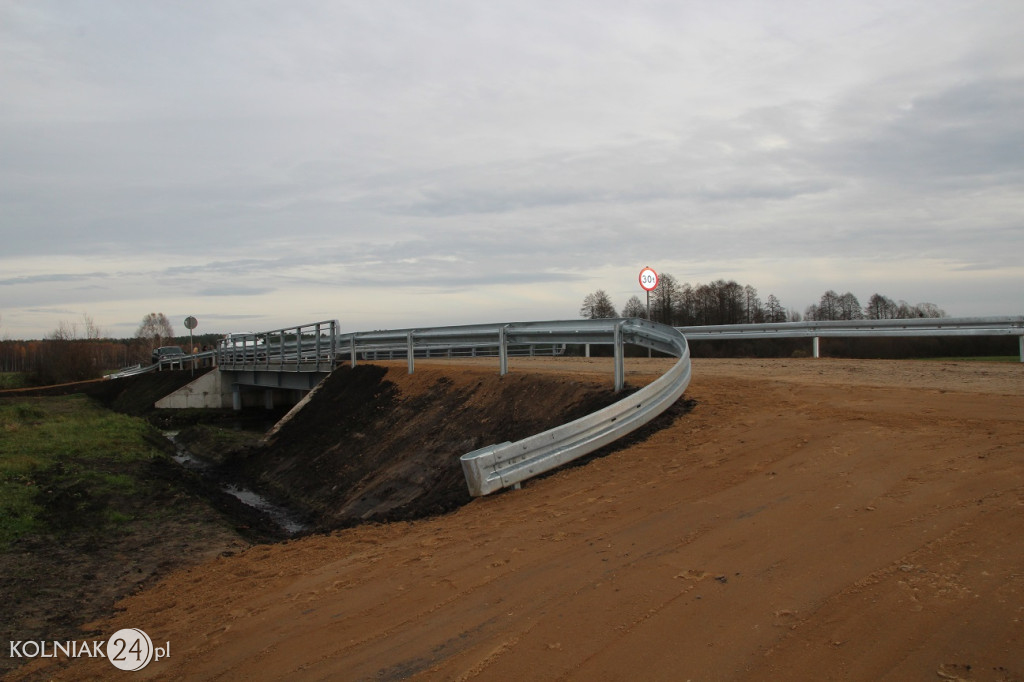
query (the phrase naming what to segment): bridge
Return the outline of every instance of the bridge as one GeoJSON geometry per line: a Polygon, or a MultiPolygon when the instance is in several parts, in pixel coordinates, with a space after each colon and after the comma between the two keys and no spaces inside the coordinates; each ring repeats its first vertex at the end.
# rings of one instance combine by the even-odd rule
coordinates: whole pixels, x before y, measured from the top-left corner
{"type": "Polygon", "coordinates": [[[409,373],[414,373],[417,358],[495,357],[501,375],[507,374],[510,355],[561,355],[569,345],[584,346],[587,356],[591,345],[609,345],[613,347],[615,391],[624,389],[624,345],[633,344],[676,357],[677,361],[661,378],[610,406],[585,417],[517,442],[491,445],[463,455],[461,461],[471,494],[482,495],[510,486],[589,453],[641,427],[669,407],[683,394],[691,375],[688,339],[811,338],[816,358],[820,337],[861,336],[1018,336],[1022,363],[1024,359],[1024,317],[1003,317],[792,323],[676,328],[640,319],[609,319],[508,323],[340,333],[338,321],[329,320],[263,332],[227,334],[214,350],[123,371],[114,377],[158,369],[165,363],[182,367],[211,366],[215,367],[179,391],[157,402],[159,408],[244,406],[261,403],[270,409],[278,399],[296,403],[339,365],[384,359],[406,359],[409,373]]]}

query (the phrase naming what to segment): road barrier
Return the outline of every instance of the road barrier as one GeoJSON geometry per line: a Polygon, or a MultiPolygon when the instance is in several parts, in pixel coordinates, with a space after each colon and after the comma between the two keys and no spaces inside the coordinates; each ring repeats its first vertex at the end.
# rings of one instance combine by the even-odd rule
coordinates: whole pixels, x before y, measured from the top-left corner
{"type": "Polygon", "coordinates": [[[817,321],[677,327],[691,341],[706,340],[793,338],[811,338],[813,358],[819,357],[819,338],[843,338],[866,337],[875,338],[900,337],[995,336],[1018,336],[1020,362],[1024,362],[1024,317],[928,318],[877,320],[817,321]]]}
{"type": "Polygon", "coordinates": [[[616,392],[624,388],[624,344],[634,344],[679,357],[671,369],[649,385],[610,406],[577,420],[519,441],[496,444],[462,455],[461,462],[470,493],[477,497],[514,485],[589,453],[635,430],[663,412],[683,394],[691,375],[689,352],[685,337],[675,328],[639,319],[598,319],[477,325],[364,332],[342,335],[339,339],[339,349],[347,349],[351,364],[382,354],[405,356],[409,373],[415,372],[415,359],[436,353],[455,357],[497,350],[500,375],[508,373],[508,358],[518,347],[563,347],[570,344],[613,345],[614,354],[614,383],[616,392]]]}

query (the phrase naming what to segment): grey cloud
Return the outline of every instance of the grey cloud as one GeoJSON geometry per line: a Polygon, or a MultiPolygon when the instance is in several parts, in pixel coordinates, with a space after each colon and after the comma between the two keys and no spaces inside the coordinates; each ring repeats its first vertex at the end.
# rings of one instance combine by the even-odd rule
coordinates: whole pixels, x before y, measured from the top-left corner
{"type": "Polygon", "coordinates": [[[835,145],[825,147],[823,161],[836,171],[909,184],[948,184],[971,185],[994,182],[1019,183],[1024,176],[1024,130],[1017,120],[1024,107],[1024,79],[995,79],[957,84],[939,92],[910,99],[905,108],[893,111],[890,116],[867,129],[851,131],[835,145]]]}
{"type": "Polygon", "coordinates": [[[206,297],[215,296],[260,296],[274,291],[273,287],[262,287],[236,286],[227,285],[222,287],[214,287],[199,289],[195,294],[206,297]]]}
{"type": "Polygon", "coordinates": [[[285,287],[318,295],[332,288],[376,287],[375,308],[400,308],[407,293],[444,294],[492,286],[497,308],[503,290],[533,285],[548,305],[552,288],[564,292],[567,314],[578,311],[577,289],[612,286],[587,277],[657,260],[701,272],[705,262],[740,263],[753,258],[793,279],[792,258],[861,257],[895,272],[907,258],[951,263],[932,280],[937,288],[959,271],[1011,269],[1024,244],[1020,210],[1024,48],[1015,35],[1024,6],[1007,1],[831,6],[674,3],[448,3],[441,7],[401,3],[100,3],[83,7],[43,0],[0,7],[0,226],[5,231],[2,285],[24,305],[104,302],[103,285],[121,300],[183,300],[237,295],[240,306],[285,287]],[[55,257],[52,274],[20,268],[24,256],[55,257]],[[122,253],[132,265],[96,273],[95,256],[114,264],[122,253]]]}
{"type": "Polygon", "coordinates": [[[96,279],[105,279],[110,277],[110,273],[96,272],[88,273],[64,274],[58,273],[38,275],[22,276],[0,279],[0,286],[29,285],[33,284],[81,282],[96,279]]]}

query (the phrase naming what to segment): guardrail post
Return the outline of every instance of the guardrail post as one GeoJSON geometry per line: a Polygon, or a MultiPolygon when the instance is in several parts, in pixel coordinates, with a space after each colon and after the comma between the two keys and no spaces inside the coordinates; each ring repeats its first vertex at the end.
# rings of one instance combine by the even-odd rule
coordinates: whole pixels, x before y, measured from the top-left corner
{"type": "Polygon", "coordinates": [[[414,349],[413,332],[409,331],[407,334],[407,352],[408,374],[414,374],[414,349]]]}
{"type": "Polygon", "coordinates": [[[815,358],[820,358],[820,345],[819,341],[820,341],[819,337],[815,336],[812,340],[813,356],[815,358]]]}
{"type": "Polygon", "coordinates": [[[614,372],[615,392],[621,391],[624,387],[624,348],[622,330],[622,323],[619,323],[614,326],[613,340],[614,346],[614,372]]]}
{"type": "Polygon", "coordinates": [[[1019,354],[1020,362],[1024,364],[1024,333],[1019,338],[1019,354]]]}
{"type": "Polygon", "coordinates": [[[336,320],[332,320],[330,323],[331,345],[330,364],[332,370],[335,365],[338,354],[338,323],[336,320]]]}
{"type": "Polygon", "coordinates": [[[354,332],[350,338],[350,363],[351,367],[355,367],[357,363],[357,359],[356,344],[355,335],[354,332]]]}
{"type": "Polygon", "coordinates": [[[317,373],[320,371],[321,357],[321,324],[316,322],[315,329],[316,339],[315,344],[316,362],[315,364],[317,373]]]}
{"type": "Polygon", "coordinates": [[[506,332],[506,326],[501,326],[499,329],[499,347],[500,369],[500,375],[503,376],[508,373],[508,352],[506,332]]]}

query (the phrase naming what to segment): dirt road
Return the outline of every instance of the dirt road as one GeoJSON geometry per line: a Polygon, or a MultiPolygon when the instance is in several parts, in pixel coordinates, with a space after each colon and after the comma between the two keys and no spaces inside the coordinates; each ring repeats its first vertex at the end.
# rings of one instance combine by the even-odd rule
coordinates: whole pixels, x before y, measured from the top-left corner
{"type": "MultiPolygon", "coordinates": [[[[498,680],[1024,680],[1024,365],[1011,364],[806,360],[696,360],[688,398],[697,401],[692,411],[641,443],[502,494],[479,499],[446,516],[416,522],[368,526],[277,545],[260,546],[170,576],[156,586],[123,602],[118,617],[89,627],[108,633],[123,627],[143,628],[157,643],[170,642],[170,656],[135,675],[149,679],[498,680]]],[[[87,659],[41,671],[62,679],[112,675],[108,661],[87,659]]],[[[629,380],[642,383],[663,361],[628,360],[629,380]]],[[[610,373],[610,364],[595,360],[562,367],[610,373]]],[[[525,371],[526,360],[517,360],[512,372],[525,371]]]]}

